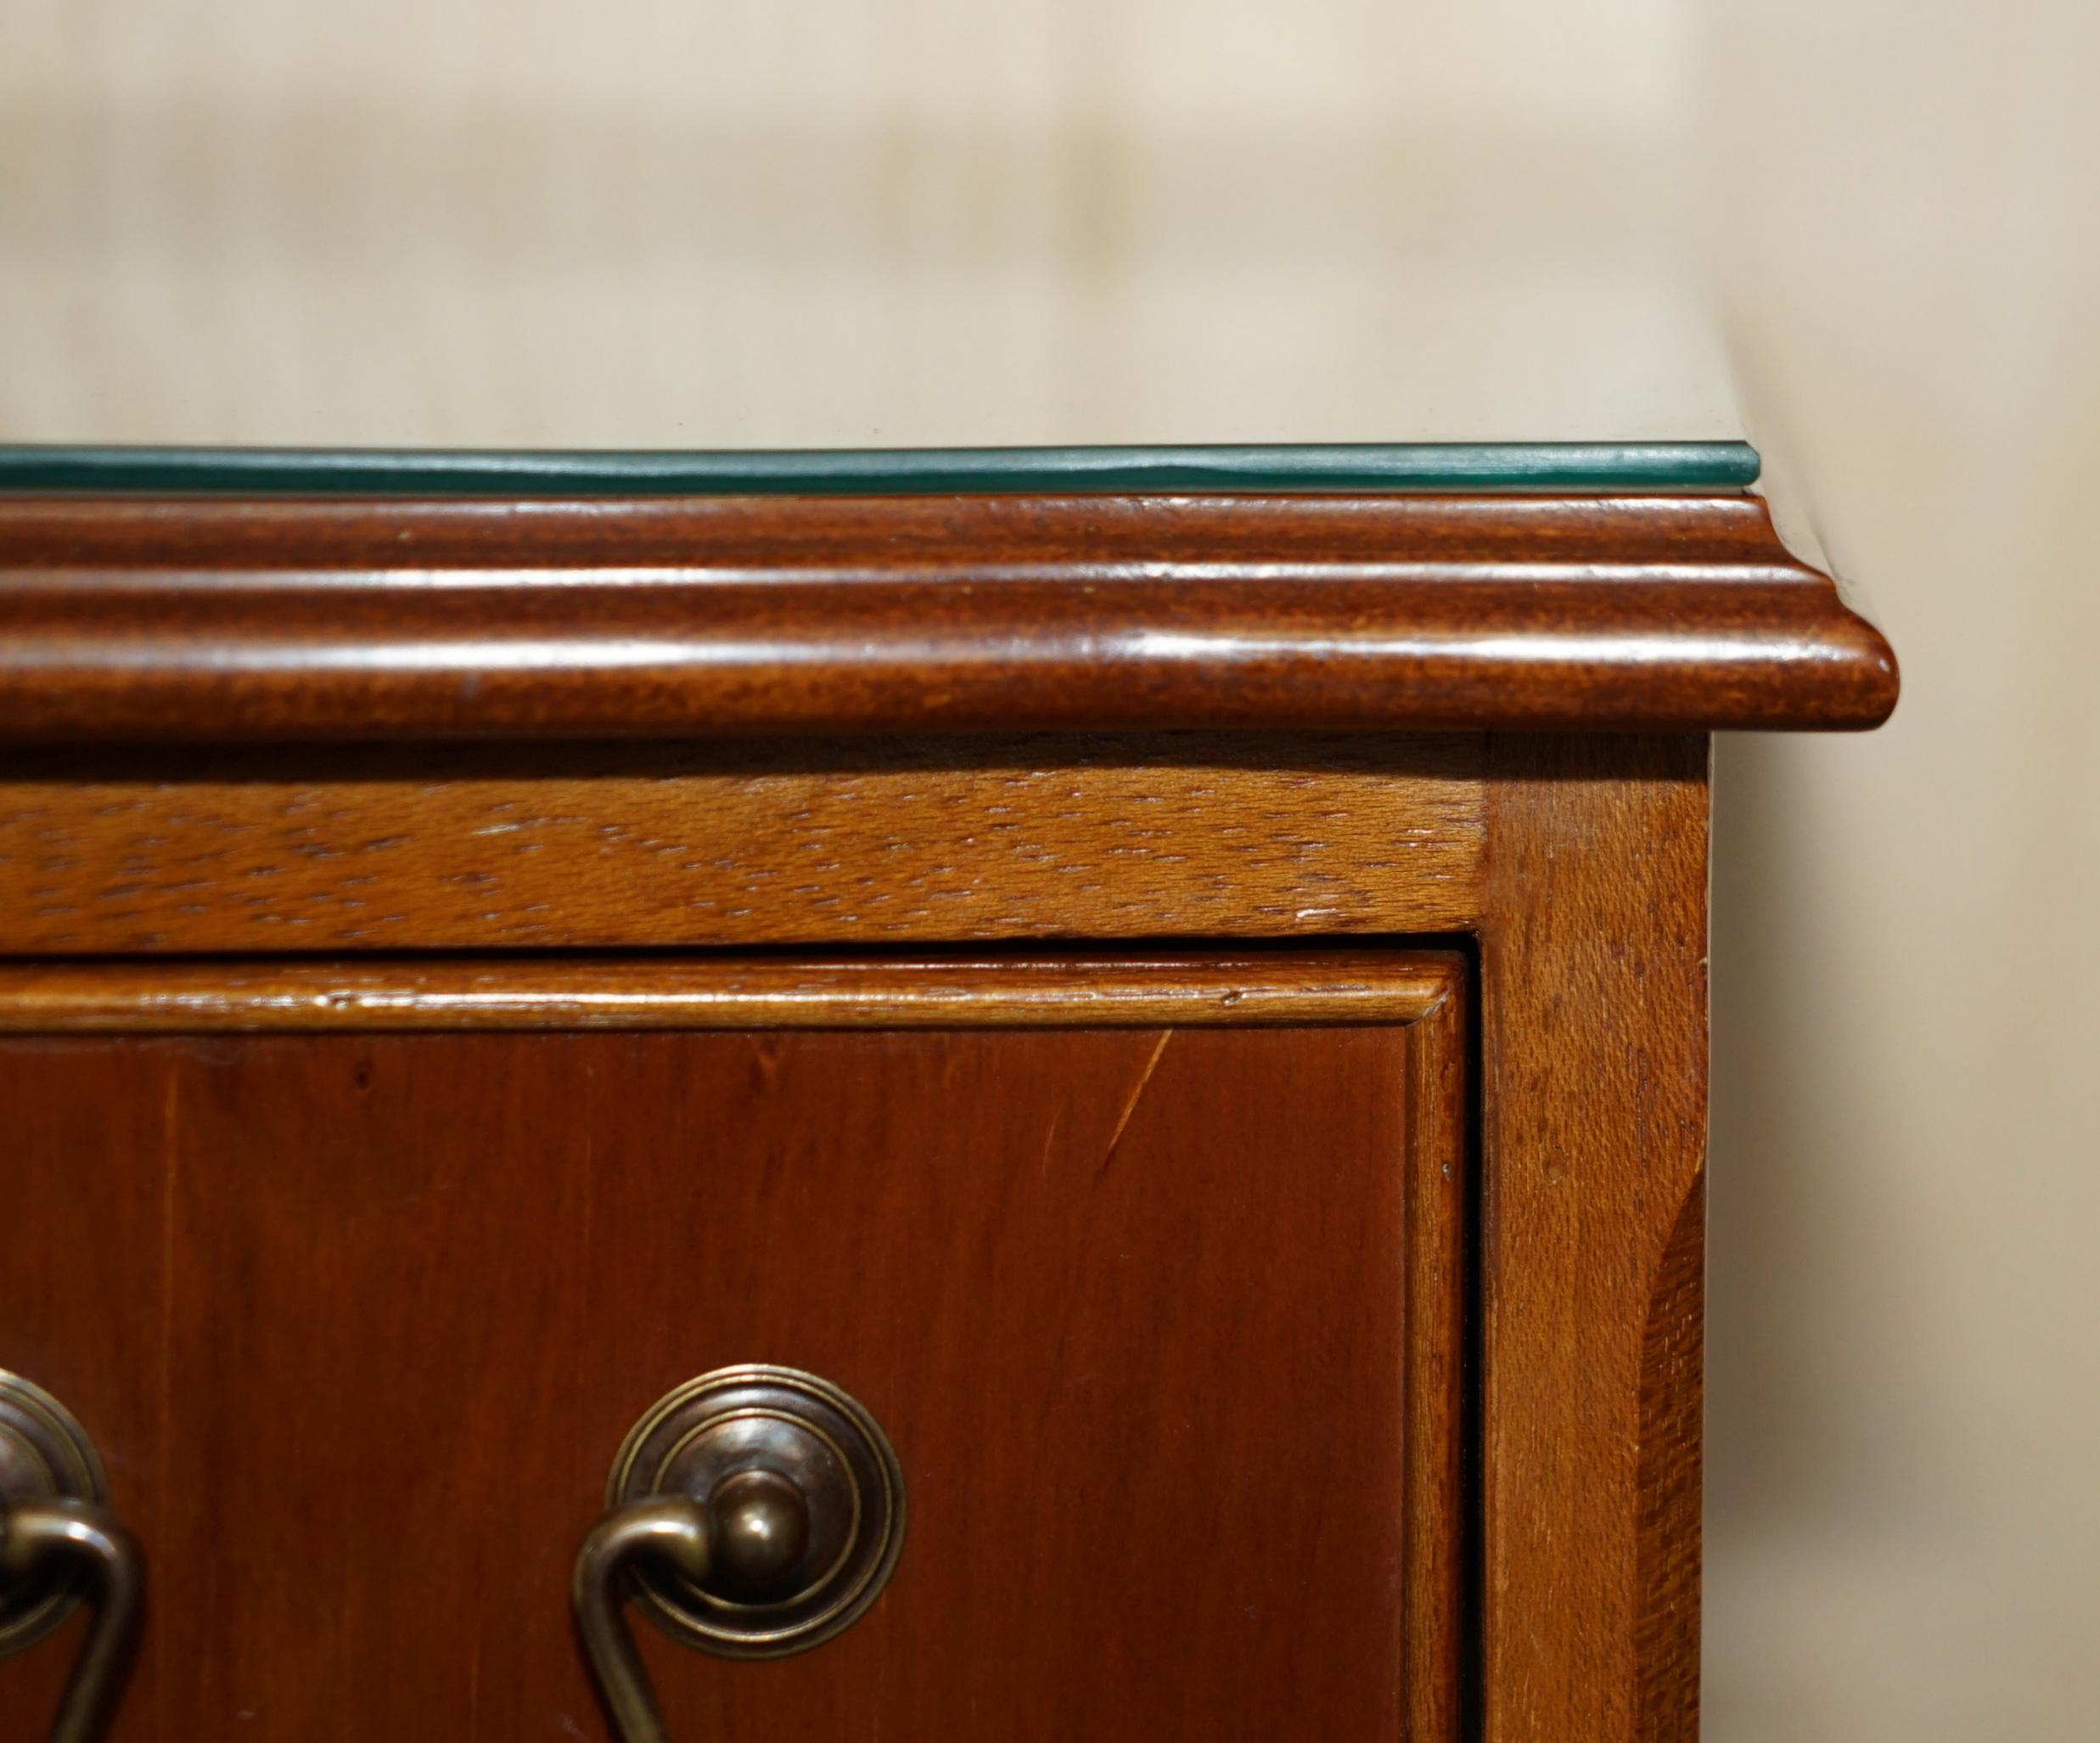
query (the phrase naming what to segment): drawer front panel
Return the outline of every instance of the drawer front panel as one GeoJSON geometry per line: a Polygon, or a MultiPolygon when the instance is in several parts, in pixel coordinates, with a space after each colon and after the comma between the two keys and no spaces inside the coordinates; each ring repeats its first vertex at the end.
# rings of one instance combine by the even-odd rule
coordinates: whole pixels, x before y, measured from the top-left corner
{"type": "MultiPolygon", "coordinates": [[[[1457,1026],[1442,1008],[1427,1021],[1257,1027],[30,1037],[0,1044],[19,1228],[0,1285],[0,1361],[63,1395],[95,1436],[152,1562],[152,1622],[117,1739],[526,1739],[603,1735],[565,1608],[569,1566],[628,1425],[665,1389],[705,1369],[754,1360],[810,1369],[848,1388],[887,1429],[904,1471],[911,1520],[894,1582],[856,1627],[805,1656],[756,1664],[710,1659],[634,1624],[673,1736],[739,1740],[912,1735],[970,1740],[1443,1736],[1451,1723],[1455,1459],[1457,1026]]],[[[59,1642],[0,1667],[14,1713],[42,1712],[66,1656],[59,1642]]]]}

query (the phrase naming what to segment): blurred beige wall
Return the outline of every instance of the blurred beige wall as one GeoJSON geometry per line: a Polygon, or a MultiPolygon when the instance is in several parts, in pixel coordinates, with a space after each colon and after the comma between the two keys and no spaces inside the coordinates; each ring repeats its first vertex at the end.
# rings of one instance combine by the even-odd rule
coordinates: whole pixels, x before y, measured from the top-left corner
{"type": "Polygon", "coordinates": [[[1462,8],[1255,0],[7,0],[0,9],[0,424],[14,438],[669,447],[1581,436],[1602,420],[1632,434],[1713,435],[1723,370],[1676,271],[1689,166],[1670,132],[1686,103],[1691,32],[1672,0],[1474,0],[1462,8]]]}
{"type": "Polygon", "coordinates": [[[1717,763],[1707,1695],[1721,1739],[2079,1740],[2100,1735],[2100,1133],[2092,1088],[2100,1045],[2100,697],[2091,653],[2100,636],[2092,503],[2100,474],[2100,7],[2024,0],[1990,7],[1770,0],[1713,9],[1702,49],[1721,265],[1756,385],[1782,415],[1839,552],[1875,596],[1904,663],[1905,697],[1890,727],[1867,740],[1724,740],[1717,763]]]}
{"type": "Polygon", "coordinates": [[[1760,417],[1809,480],[1828,542],[1876,597],[1906,662],[1906,697],[1892,728],[1865,740],[1727,740],[1719,754],[1707,1734],[1718,1743],[2088,1738],[2100,1724],[2100,1515],[2092,1247],[2100,1200],[2092,1101],[2100,727],[2087,667],[2100,616],[2083,531],[2100,445],[2100,9],[2082,0],[1961,7],[1876,0],[1493,0],[1435,8],[1415,0],[900,0],[733,7],[690,0],[373,0],[352,8],[278,0],[13,0],[0,14],[0,438],[545,444],[1568,435],[1643,417],[1704,434],[1716,369],[1701,309],[1727,319],[1760,417]]]}

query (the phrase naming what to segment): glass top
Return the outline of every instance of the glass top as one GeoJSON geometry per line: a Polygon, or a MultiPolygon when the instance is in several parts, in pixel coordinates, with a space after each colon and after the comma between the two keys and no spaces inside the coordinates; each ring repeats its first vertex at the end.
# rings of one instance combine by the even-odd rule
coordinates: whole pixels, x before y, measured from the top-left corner
{"type": "Polygon", "coordinates": [[[1736,489],[1755,483],[1760,466],[1755,450],[1742,441],[1456,443],[1127,446],[1045,447],[665,451],[509,451],[36,446],[0,448],[0,491],[251,494],[624,495],[1234,491],[1651,491],[1736,489]]]}

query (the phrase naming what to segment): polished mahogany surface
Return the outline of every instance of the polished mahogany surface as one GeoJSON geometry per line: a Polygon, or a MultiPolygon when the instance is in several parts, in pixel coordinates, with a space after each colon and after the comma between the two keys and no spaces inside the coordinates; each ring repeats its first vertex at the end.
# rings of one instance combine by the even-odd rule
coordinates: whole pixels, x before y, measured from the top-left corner
{"type": "MultiPolygon", "coordinates": [[[[1457,1306],[1463,1020],[1449,959],[1388,958],[1390,1022],[1343,1026],[15,1039],[0,1045],[14,1212],[41,1232],[0,1274],[8,1361],[65,1395],[102,1443],[114,1495],[151,1556],[153,1622],[112,1743],[251,1736],[264,1743],[599,1736],[565,1611],[568,1566],[626,1426],[668,1386],[727,1362],[784,1361],[845,1385],[879,1417],[901,1457],[912,1515],[896,1577],[870,1614],[835,1643],[776,1664],[722,1663],[643,1633],[643,1647],[677,1737],[1015,1739],[1448,1739],[1457,1697],[1457,1306]]],[[[26,1743],[70,1639],[7,1666],[7,1743],[26,1743]]]]}
{"type": "Polygon", "coordinates": [[[1896,668],[1883,637],[1778,540],[1762,499],[1747,496],[1479,497],[963,497],[476,502],[6,499],[0,510],[0,736],[47,739],[536,737],[1030,729],[1867,727],[1894,707],[1896,668]]]}

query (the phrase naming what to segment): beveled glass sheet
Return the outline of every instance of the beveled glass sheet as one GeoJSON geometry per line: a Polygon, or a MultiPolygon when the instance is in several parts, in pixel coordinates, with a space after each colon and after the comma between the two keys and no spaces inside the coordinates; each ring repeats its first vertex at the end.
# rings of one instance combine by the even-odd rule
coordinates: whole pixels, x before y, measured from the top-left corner
{"type": "Polygon", "coordinates": [[[1211,446],[822,450],[523,451],[42,447],[0,447],[0,490],[250,494],[519,495],[523,496],[1247,491],[1656,491],[1743,488],[1757,479],[1759,456],[1743,441],[1693,442],[1211,446]]]}

